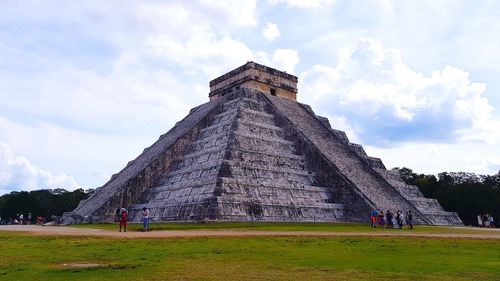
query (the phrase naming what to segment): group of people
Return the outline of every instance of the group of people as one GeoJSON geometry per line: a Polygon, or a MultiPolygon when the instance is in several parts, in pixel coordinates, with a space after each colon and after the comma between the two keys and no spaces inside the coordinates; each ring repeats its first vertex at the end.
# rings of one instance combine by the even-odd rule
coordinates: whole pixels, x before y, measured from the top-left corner
{"type": "Polygon", "coordinates": [[[372,228],[382,227],[387,228],[396,228],[403,229],[405,224],[409,229],[413,229],[413,215],[411,210],[407,211],[406,214],[402,211],[399,210],[394,213],[389,210],[385,213],[381,210],[377,211],[378,210],[373,210],[370,214],[370,220],[372,228]]]}
{"type": "MultiPolygon", "coordinates": [[[[127,226],[128,212],[124,207],[119,207],[121,208],[116,209],[116,215],[118,219],[119,223],[119,232],[122,232],[122,227],[124,232],[128,231],[127,230],[127,226]]],[[[149,231],[150,229],[150,215],[149,211],[145,206],[142,210],[141,215],[141,220],[143,223],[143,231],[149,231]]]]}
{"type": "Polygon", "coordinates": [[[491,215],[485,212],[481,215],[478,215],[478,225],[482,227],[493,228],[495,228],[495,224],[494,217],[491,215]]]}
{"type": "Polygon", "coordinates": [[[34,218],[30,212],[26,215],[22,214],[17,214],[13,217],[10,217],[4,220],[0,217],[0,224],[23,225],[39,224],[43,224],[45,222],[45,218],[41,216],[37,216],[34,220],[34,218]]]}

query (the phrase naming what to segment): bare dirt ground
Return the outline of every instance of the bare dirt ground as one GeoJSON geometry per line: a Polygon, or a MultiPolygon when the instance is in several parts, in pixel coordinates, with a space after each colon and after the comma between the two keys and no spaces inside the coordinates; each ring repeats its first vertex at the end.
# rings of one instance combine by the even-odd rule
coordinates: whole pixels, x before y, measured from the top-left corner
{"type": "Polygon", "coordinates": [[[163,230],[144,232],[136,231],[122,232],[100,229],[77,228],[65,226],[50,226],[28,225],[1,225],[0,231],[12,231],[44,236],[50,235],[55,236],[95,236],[121,238],[168,238],[191,237],[204,237],[255,236],[398,236],[421,237],[461,238],[492,239],[500,239],[500,229],[486,229],[466,227],[457,228],[457,232],[463,229],[470,229],[482,232],[471,234],[465,233],[443,233],[401,232],[397,230],[393,232],[371,232],[368,228],[366,232],[341,232],[319,231],[273,231],[251,230],[163,230]]]}

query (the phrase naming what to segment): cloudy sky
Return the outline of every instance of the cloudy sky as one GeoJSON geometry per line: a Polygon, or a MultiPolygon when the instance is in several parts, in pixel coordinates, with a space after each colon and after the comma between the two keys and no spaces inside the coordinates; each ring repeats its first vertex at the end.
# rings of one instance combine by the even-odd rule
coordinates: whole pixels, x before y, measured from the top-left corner
{"type": "Polygon", "coordinates": [[[382,158],[387,167],[406,166],[423,173],[437,173],[443,171],[463,171],[494,174],[500,170],[500,22],[500,1],[396,1],[268,0],[232,1],[16,1],[0,0],[0,194],[16,190],[27,190],[50,187],[89,188],[100,186],[189,112],[191,108],[207,101],[210,80],[251,60],[293,73],[299,77],[299,101],[311,105],[317,114],[327,116],[334,127],[346,131],[352,142],[361,143],[370,155],[382,158]]]}

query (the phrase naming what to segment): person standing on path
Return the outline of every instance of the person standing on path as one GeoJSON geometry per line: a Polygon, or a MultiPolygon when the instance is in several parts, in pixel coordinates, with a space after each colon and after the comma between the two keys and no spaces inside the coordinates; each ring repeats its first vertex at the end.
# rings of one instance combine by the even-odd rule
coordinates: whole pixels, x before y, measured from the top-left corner
{"type": "Polygon", "coordinates": [[[407,220],[407,224],[409,229],[413,229],[413,217],[412,212],[410,209],[407,213],[406,220],[407,220]]]}
{"type": "Polygon", "coordinates": [[[384,227],[385,226],[384,219],[384,214],[382,210],[379,210],[378,214],[377,218],[378,216],[378,224],[380,227],[384,227]]]}
{"type": "Polygon", "coordinates": [[[149,229],[149,211],[145,206],[142,210],[142,216],[141,216],[143,223],[143,231],[148,231],[149,229]]]}
{"type": "Polygon", "coordinates": [[[125,233],[127,230],[127,220],[128,214],[126,209],[122,207],[120,209],[119,216],[120,220],[119,221],[120,233],[122,230],[122,225],[125,233]]]}
{"type": "Polygon", "coordinates": [[[488,217],[488,215],[485,211],[482,216],[482,227],[487,227],[488,217]]]}
{"type": "Polygon", "coordinates": [[[387,226],[385,227],[389,228],[393,228],[393,224],[392,220],[393,218],[393,214],[389,211],[391,210],[387,210],[386,214],[387,226]]]}
{"type": "Polygon", "coordinates": [[[399,228],[402,229],[403,229],[404,224],[405,220],[405,217],[403,211],[399,211],[399,215],[398,219],[399,223],[399,228]]]}
{"type": "Polygon", "coordinates": [[[371,227],[374,228],[376,228],[376,224],[377,216],[378,214],[376,210],[372,210],[370,214],[371,227]]]}

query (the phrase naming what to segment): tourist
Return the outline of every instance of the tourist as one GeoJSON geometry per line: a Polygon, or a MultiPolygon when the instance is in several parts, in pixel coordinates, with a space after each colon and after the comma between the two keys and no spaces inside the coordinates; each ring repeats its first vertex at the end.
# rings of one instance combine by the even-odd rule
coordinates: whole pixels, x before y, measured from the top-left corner
{"type": "Polygon", "coordinates": [[[127,230],[127,220],[128,214],[126,209],[122,207],[121,207],[119,211],[119,219],[120,217],[119,224],[119,232],[123,231],[122,230],[122,225],[125,233],[127,230]]]}
{"type": "Polygon", "coordinates": [[[403,229],[404,224],[405,220],[405,217],[403,211],[399,211],[399,228],[402,229],[403,229]]]}
{"type": "Polygon", "coordinates": [[[376,224],[377,216],[378,214],[376,210],[372,210],[370,214],[371,227],[374,228],[376,228],[376,224]]]}
{"type": "Polygon", "coordinates": [[[143,223],[143,231],[148,231],[149,229],[149,211],[145,206],[142,210],[142,216],[141,216],[143,223]]]}
{"type": "Polygon", "coordinates": [[[37,219],[37,224],[42,225],[44,222],[44,217],[42,216],[38,216],[37,219]]]}
{"type": "Polygon", "coordinates": [[[487,226],[488,218],[488,214],[485,212],[484,212],[481,219],[482,223],[482,227],[486,227],[487,226]]]}
{"type": "Polygon", "coordinates": [[[399,228],[398,219],[397,220],[398,215],[397,213],[393,215],[392,218],[392,228],[397,229],[395,228],[399,228]]]}
{"type": "Polygon", "coordinates": [[[386,225],[387,228],[391,228],[393,227],[393,223],[392,218],[393,220],[393,214],[389,211],[391,210],[387,210],[386,215],[387,224],[386,225]]]}
{"type": "Polygon", "coordinates": [[[382,210],[379,210],[378,215],[378,225],[381,227],[385,226],[384,218],[384,214],[382,210]]]}
{"type": "Polygon", "coordinates": [[[410,209],[407,213],[406,218],[407,224],[409,229],[413,229],[413,217],[412,212],[410,209]]]}

